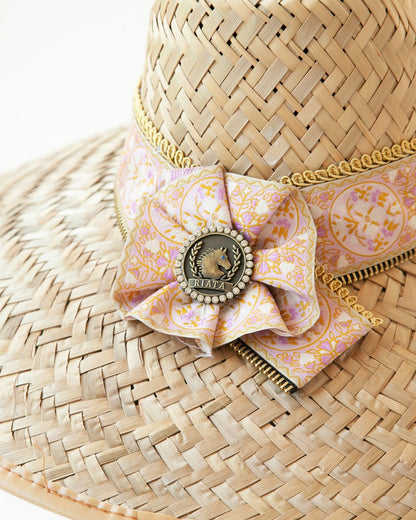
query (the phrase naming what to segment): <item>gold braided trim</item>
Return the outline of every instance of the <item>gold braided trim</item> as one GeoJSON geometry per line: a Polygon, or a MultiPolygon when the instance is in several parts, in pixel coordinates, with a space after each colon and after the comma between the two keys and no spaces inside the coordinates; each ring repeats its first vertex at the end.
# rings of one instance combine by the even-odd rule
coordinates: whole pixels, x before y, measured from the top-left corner
{"type": "Polygon", "coordinates": [[[148,117],[144,109],[140,93],[140,84],[136,91],[133,104],[136,122],[144,135],[148,140],[159,152],[165,159],[178,168],[187,168],[199,166],[197,164],[193,163],[191,158],[183,153],[176,145],[172,144],[165,138],[161,132],[157,130],[152,121],[148,117]]]}
{"type": "MultiPolygon", "coordinates": [[[[349,161],[342,161],[337,165],[332,164],[325,169],[307,170],[301,173],[297,172],[281,178],[279,182],[296,186],[300,188],[323,183],[357,174],[388,164],[416,153],[416,138],[412,138],[410,141],[404,140],[399,144],[395,144],[391,147],[385,147],[380,150],[376,150],[369,154],[365,154],[358,158],[354,158],[349,161]]],[[[140,83],[134,96],[134,112],[137,123],[144,135],[154,147],[158,149],[161,155],[175,166],[179,168],[186,168],[198,166],[174,144],[170,143],[154,125],[145,112],[140,93],[140,83]]]]}
{"type": "Polygon", "coordinates": [[[320,265],[315,267],[315,274],[317,278],[333,292],[335,293],[358,313],[370,322],[375,327],[379,325],[384,321],[381,318],[375,317],[371,311],[365,309],[365,307],[357,303],[357,297],[349,294],[349,289],[345,287],[340,279],[336,279],[332,274],[327,272],[324,266],[320,265]]]}
{"type": "Polygon", "coordinates": [[[384,147],[381,151],[377,150],[373,151],[371,155],[367,154],[362,155],[361,158],[354,158],[349,161],[342,161],[337,165],[332,164],[325,169],[320,169],[315,171],[307,170],[302,173],[294,173],[281,178],[280,182],[293,185],[301,188],[302,187],[319,184],[360,173],[382,166],[412,155],[416,153],[416,137],[409,141],[404,140],[399,144],[395,144],[391,147],[384,147]]]}

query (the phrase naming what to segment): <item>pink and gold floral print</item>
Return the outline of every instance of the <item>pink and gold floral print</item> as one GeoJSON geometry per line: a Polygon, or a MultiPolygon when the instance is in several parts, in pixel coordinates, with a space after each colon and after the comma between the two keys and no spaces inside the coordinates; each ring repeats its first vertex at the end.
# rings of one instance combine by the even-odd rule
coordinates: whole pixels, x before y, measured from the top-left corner
{"type": "Polygon", "coordinates": [[[297,189],[274,182],[261,181],[224,172],[221,166],[195,168],[179,180],[168,183],[148,199],[144,198],[128,240],[121,266],[116,297],[127,317],[138,319],[156,330],[196,340],[204,353],[210,353],[212,348],[229,342],[243,335],[264,330],[271,330],[282,336],[298,335],[309,329],[319,318],[319,305],[315,292],[314,263],[316,236],[314,224],[301,194],[297,189]],[[254,265],[252,281],[239,298],[224,304],[202,304],[194,301],[180,289],[175,273],[175,261],[181,246],[190,235],[214,224],[233,228],[242,233],[253,249],[254,265]]]}
{"type": "MultiPolygon", "coordinates": [[[[336,276],[340,276],[373,266],[381,262],[389,260],[416,247],[416,160],[414,155],[367,171],[320,184],[303,187],[301,191],[313,218],[317,232],[316,260],[336,276]]],[[[117,186],[125,222],[129,228],[134,225],[137,207],[144,196],[152,195],[165,184],[185,174],[186,170],[172,170],[170,164],[150,146],[133,122],[130,129],[123,152],[123,157],[117,180],[117,186]]],[[[249,195],[239,192],[239,204],[245,205],[249,204],[249,195]]],[[[294,218],[293,212],[288,212],[285,218],[289,220],[294,218]]]]}
{"type": "MultiPolygon", "coordinates": [[[[371,324],[315,278],[316,229],[308,207],[299,189],[276,182],[265,181],[225,172],[221,166],[170,169],[161,161],[153,167],[151,179],[146,177],[151,158],[157,162],[157,155],[148,158],[142,161],[128,186],[129,200],[136,200],[134,207],[130,205],[129,232],[124,249],[114,294],[123,318],[140,320],[153,329],[191,341],[199,347],[202,355],[210,355],[212,349],[240,338],[283,374],[301,387],[314,375],[371,329],[371,324]],[[254,266],[251,281],[238,297],[221,304],[200,303],[183,292],[175,275],[175,262],[181,247],[190,235],[209,226],[227,226],[243,234],[253,250],[254,266]],[[142,182],[140,196],[133,195],[134,185],[140,178],[142,182]]],[[[121,167],[120,177],[126,179],[126,164],[121,167]]]]}
{"type": "Polygon", "coordinates": [[[259,354],[274,367],[278,367],[279,372],[295,383],[298,388],[302,387],[307,382],[369,331],[370,326],[369,321],[353,311],[349,305],[339,298],[317,279],[316,291],[320,307],[319,317],[315,325],[300,335],[288,337],[277,336],[269,331],[244,336],[242,340],[259,354]]]}
{"type": "Polygon", "coordinates": [[[328,182],[323,186],[306,187],[302,190],[315,222],[318,236],[316,257],[319,263],[326,264],[334,275],[343,275],[387,260],[416,247],[416,164],[415,157],[408,157],[385,166],[349,177],[328,182]]]}

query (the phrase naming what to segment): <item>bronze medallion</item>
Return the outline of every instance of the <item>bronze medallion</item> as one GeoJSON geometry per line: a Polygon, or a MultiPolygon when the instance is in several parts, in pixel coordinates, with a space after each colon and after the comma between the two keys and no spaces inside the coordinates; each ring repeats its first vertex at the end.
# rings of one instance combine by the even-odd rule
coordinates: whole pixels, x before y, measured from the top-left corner
{"type": "Polygon", "coordinates": [[[219,227],[213,226],[209,228],[205,228],[190,236],[181,249],[175,263],[177,280],[184,292],[201,303],[222,303],[240,294],[245,288],[253,272],[253,256],[251,248],[242,234],[227,227],[219,227]]]}

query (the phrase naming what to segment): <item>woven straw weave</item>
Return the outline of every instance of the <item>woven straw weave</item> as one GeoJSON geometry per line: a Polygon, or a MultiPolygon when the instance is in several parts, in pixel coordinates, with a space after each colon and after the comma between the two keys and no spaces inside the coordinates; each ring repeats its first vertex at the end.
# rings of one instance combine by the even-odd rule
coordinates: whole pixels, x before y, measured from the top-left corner
{"type": "MultiPolygon", "coordinates": [[[[416,261],[410,261],[350,288],[363,304],[385,322],[295,394],[287,395],[226,346],[215,351],[213,358],[196,359],[186,345],[137,323],[121,322],[110,295],[123,242],[115,223],[113,200],[114,175],[126,131],[120,129],[73,146],[19,170],[3,182],[0,193],[0,454],[10,463],[55,482],[53,490],[65,485],[82,503],[95,503],[102,510],[117,504],[171,517],[204,520],[351,520],[411,520],[416,518],[416,303],[416,261]]],[[[145,108],[157,128],[199,163],[222,162],[228,170],[265,177],[321,166],[409,138],[415,132],[415,35],[413,1],[309,0],[227,0],[157,1],[153,10],[142,90],[145,108]]],[[[143,518],[129,511],[127,518],[143,518]]]]}
{"type": "Polygon", "coordinates": [[[211,164],[219,161],[230,171],[268,178],[273,174],[276,178],[293,172],[321,168],[413,137],[416,130],[416,43],[415,39],[416,5],[413,0],[174,0],[156,0],[150,22],[146,65],[142,81],[142,95],[145,108],[150,118],[166,137],[200,164],[211,164]]]}
{"type": "Polygon", "coordinates": [[[334,362],[293,396],[285,394],[227,347],[215,351],[213,359],[197,359],[185,345],[137,323],[120,322],[110,295],[122,243],[114,218],[113,200],[114,164],[118,162],[124,131],[117,131],[79,144],[19,170],[1,191],[0,341],[0,454],[25,470],[42,475],[42,450],[45,457],[45,477],[76,492],[103,501],[181,518],[230,520],[235,519],[380,520],[414,519],[416,506],[416,377],[416,302],[416,263],[409,262],[354,287],[362,303],[384,318],[384,324],[368,334],[354,352],[334,362]]]}

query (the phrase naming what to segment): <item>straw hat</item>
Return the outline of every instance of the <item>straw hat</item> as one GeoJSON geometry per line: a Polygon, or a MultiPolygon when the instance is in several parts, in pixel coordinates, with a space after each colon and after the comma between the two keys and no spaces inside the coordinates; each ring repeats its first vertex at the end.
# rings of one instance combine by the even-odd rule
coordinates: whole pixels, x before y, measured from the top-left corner
{"type": "MultiPolygon", "coordinates": [[[[345,1],[157,0],[151,15],[146,63],[135,105],[136,118],[123,151],[125,128],[79,143],[16,172],[2,188],[0,326],[0,487],[72,518],[131,518],[158,520],[165,518],[230,519],[415,519],[416,499],[415,372],[416,266],[412,259],[416,236],[409,231],[416,193],[415,181],[416,13],[411,0],[345,1]],[[148,150],[146,158],[171,169],[218,165],[247,179],[279,180],[279,184],[304,195],[312,209],[314,189],[327,194],[334,184],[385,176],[394,191],[399,169],[408,180],[403,207],[409,211],[395,239],[405,241],[401,247],[392,246],[352,274],[338,264],[337,281],[325,278],[338,291],[347,281],[351,308],[369,322],[371,315],[384,319],[357,343],[289,396],[263,372],[226,345],[212,350],[212,357],[200,357],[184,342],[137,321],[121,321],[112,295],[124,245],[114,209],[114,182],[117,169],[135,178],[134,164],[141,160],[132,143],[133,135],[140,135],[148,150]]],[[[120,199],[121,228],[128,234],[126,194],[120,199]]],[[[345,236],[339,247],[348,247],[350,238],[345,236]]],[[[324,246],[320,254],[332,264],[324,246]]]]}

